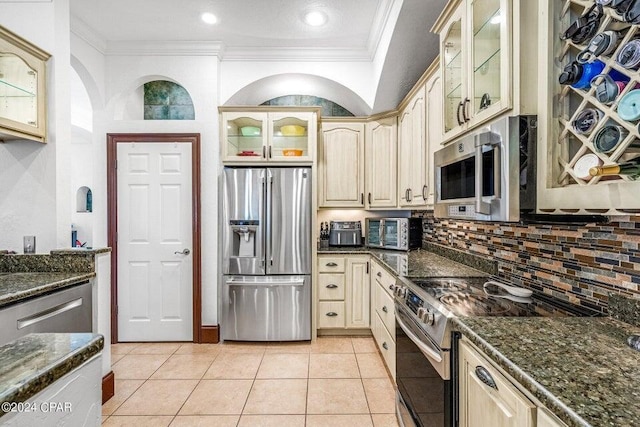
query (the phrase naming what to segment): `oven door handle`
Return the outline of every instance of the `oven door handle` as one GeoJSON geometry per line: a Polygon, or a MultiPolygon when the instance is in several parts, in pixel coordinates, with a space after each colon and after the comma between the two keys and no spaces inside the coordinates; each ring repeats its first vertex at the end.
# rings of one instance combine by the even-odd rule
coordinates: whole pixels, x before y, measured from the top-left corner
{"type": "Polygon", "coordinates": [[[441,363],[443,359],[441,355],[435,350],[421,341],[410,329],[400,318],[397,314],[396,320],[401,328],[405,333],[422,352],[427,356],[435,360],[436,362],[441,363]]]}
{"type": "Polygon", "coordinates": [[[496,197],[499,197],[500,190],[499,186],[500,178],[500,138],[494,133],[490,131],[474,135],[475,155],[475,168],[476,172],[475,187],[475,208],[476,212],[486,215],[491,215],[491,204],[483,200],[484,175],[483,170],[483,146],[494,146],[494,192],[496,197]]]}

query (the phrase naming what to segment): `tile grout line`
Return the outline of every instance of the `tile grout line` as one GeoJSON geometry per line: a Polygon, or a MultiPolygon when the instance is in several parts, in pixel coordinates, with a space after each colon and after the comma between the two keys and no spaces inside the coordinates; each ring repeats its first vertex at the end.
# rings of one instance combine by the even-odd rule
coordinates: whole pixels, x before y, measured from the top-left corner
{"type": "Polygon", "coordinates": [[[258,373],[263,362],[266,351],[266,346],[261,356],[260,363],[259,363],[253,378],[251,387],[250,387],[243,406],[240,412],[240,414],[237,425],[239,425],[243,415],[250,396],[255,384],[258,373]]]}
{"type": "MultiPolygon", "coordinates": [[[[209,365],[204,371],[200,378],[197,382],[195,386],[184,401],[174,416],[170,424],[175,420],[182,409],[186,403],[200,384],[208,371],[220,354],[222,350],[218,350],[218,351],[213,359],[209,365]]],[[[179,347],[180,348],[183,346],[179,347]]]]}

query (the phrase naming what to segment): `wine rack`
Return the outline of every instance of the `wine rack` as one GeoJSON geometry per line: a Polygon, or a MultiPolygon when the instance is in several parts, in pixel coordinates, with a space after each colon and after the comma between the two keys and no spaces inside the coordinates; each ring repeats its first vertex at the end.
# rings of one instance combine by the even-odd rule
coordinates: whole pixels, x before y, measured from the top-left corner
{"type": "Polygon", "coordinates": [[[636,147],[640,141],[638,122],[629,122],[621,119],[617,112],[618,104],[624,95],[640,86],[640,71],[626,69],[615,61],[619,52],[629,41],[640,37],[640,26],[624,22],[622,17],[612,8],[604,7],[598,30],[594,35],[607,30],[620,31],[623,35],[612,54],[596,57],[606,66],[600,74],[607,74],[614,70],[627,76],[630,80],[610,105],[603,103],[596,98],[594,84],[583,90],[559,83],[558,78],[565,66],[574,60],[579,53],[587,48],[591,37],[582,44],[577,44],[570,40],[562,40],[560,36],[577,18],[585,14],[594,4],[594,0],[542,0],[540,6],[541,21],[539,30],[541,45],[539,54],[540,64],[540,140],[538,166],[538,210],[543,213],[578,213],[627,214],[631,212],[640,212],[640,182],[629,176],[602,177],[598,176],[587,179],[577,175],[573,168],[582,156],[593,153],[606,165],[624,162],[640,156],[640,151],[636,147]],[[606,125],[620,126],[628,133],[610,153],[598,152],[594,146],[594,136],[606,125]],[[593,130],[587,136],[574,130],[572,123],[580,113],[587,108],[598,109],[603,114],[593,130]]]}

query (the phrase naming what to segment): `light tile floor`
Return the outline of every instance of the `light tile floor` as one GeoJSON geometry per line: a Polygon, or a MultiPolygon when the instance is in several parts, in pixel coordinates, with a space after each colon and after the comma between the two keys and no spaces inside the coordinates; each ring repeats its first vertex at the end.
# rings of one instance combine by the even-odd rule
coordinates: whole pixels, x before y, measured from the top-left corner
{"type": "Polygon", "coordinates": [[[123,426],[148,427],[176,426],[301,427],[398,427],[395,417],[394,387],[372,338],[353,337],[323,337],[312,343],[231,343],[225,344],[129,343],[112,345],[112,364],[116,379],[116,395],[102,406],[103,427],[123,426]]]}

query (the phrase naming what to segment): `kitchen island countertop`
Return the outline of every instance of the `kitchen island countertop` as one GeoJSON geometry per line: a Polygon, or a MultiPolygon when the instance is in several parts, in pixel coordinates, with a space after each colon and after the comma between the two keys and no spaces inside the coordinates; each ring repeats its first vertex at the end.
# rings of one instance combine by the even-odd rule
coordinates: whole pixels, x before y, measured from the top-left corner
{"type": "MultiPolygon", "coordinates": [[[[0,403],[24,402],[101,352],[104,345],[104,339],[102,335],[89,333],[49,333],[45,334],[29,334],[0,347],[0,403]]],[[[0,417],[6,414],[5,408],[3,404],[0,417]]]]}
{"type": "Polygon", "coordinates": [[[42,272],[19,272],[17,273],[8,273],[0,274],[0,308],[5,306],[52,292],[84,282],[96,276],[96,272],[84,273],[42,272]]]}
{"type": "Polygon", "coordinates": [[[640,333],[640,328],[606,317],[468,317],[454,319],[454,327],[482,350],[485,354],[570,427],[628,427],[637,426],[640,419],[640,352],[627,347],[626,340],[629,335],[640,333]]]}

